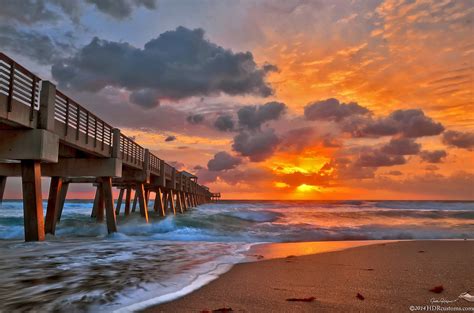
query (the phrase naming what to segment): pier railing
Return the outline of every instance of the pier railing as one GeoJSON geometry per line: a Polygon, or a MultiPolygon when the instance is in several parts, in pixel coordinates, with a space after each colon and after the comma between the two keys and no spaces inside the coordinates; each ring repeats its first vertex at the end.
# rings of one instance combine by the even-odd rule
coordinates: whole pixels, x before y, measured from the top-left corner
{"type": "Polygon", "coordinates": [[[6,112],[8,113],[12,112],[13,102],[15,101],[25,106],[22,113],[28,113],[20,115],[27,118],[22,121],[26,124],[35,120],[35,114],[39,109],[39,103],[41,83],[41,79],[26,69],[4,54],[0,52],[0,94],[7,96],[6,107],[7,105],[6,112]]]}
{"type": "MultiPolygon", "coordinates": [[[[104,158],[115,157],[121,159],[124,164],[133,168],[149,170],[153,174],[157,176],[164,176],[163,183],[169,180],[181,188],[191,191],[204,193],[205,189],[177,171],[174,167],[168,164],[122,133],[117,129],[119,138],[115,138],[115,128],[57,89],[54,89],[54,131],[63,143],[104,158]]],[[[37,128],[38,122],[38,113],[40,109],[40,99],[42,95],[42,79],[26,69],[4,54],[0,52],[0,104],[6,103],[6,110],[1,110],[0,118],[27,128],[37,128]]]]}

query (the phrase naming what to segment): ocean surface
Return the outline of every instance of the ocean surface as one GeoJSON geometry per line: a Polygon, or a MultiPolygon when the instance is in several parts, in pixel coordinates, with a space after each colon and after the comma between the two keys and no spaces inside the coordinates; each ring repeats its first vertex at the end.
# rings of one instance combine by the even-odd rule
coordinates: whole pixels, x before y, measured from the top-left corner
{"type": "Polygon", "coordinates": [[[42,311],[95,312],[127,312],[176,298],[196,289],[217,277],[245,258],[245,254],[251,246],[258,243],[357,240],[439,239],[474,239],[474,202],[410,201],[223,201],[199,206],[182,215],[160,218],[150,211],[150,224],[145,224],[137,212],[126,218],[118,216],[119,233],[108,236],[105,224],[98,224],[90,218],[92,201],[66,201],[61,221],[57,226],[56,235],[40,243],[23,243],[23,214],[21,201],[5,201],[0,206],[0,312],[42,311]]]}

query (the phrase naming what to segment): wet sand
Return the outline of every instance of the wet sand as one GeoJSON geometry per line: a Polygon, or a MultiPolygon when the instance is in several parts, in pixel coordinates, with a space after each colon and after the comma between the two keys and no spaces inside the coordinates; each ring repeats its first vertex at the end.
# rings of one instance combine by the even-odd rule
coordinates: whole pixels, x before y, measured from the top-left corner
{"type": "MultiPolygon", "coordinates": [[[[204,287],[182,298],[147,309],[145,312],[209,312],[223,308],[231,308],[233,312],[342,312],[353,311],[376,312],[410,312],[410,306],[438,305],[442,307],[471,307],[474,313],[474,303],[458,298],[461,293],[468,292],[474,296],[474,240],[448,241],[436,241],[415,241],[387,242],[379,244],[352,248],[346,250],[301,256],[287,255],[281,246],[277,253],[262,246],[254,250],[262,261],[236,265],[228,272],[204,287]],[[291,298],[313,300],[308,302],[286,300],[291,298]],[[456,301],[451,303],[440,303],[439,300],[456,301]],[[436,291],[442,290],[440,294],[429,290],[438,287],[436,291]],[[269,257],[282,257],[278,259],[265,260],[269,257]]],[[[287,253],[296,252],[288,248],[287,253]]]]}

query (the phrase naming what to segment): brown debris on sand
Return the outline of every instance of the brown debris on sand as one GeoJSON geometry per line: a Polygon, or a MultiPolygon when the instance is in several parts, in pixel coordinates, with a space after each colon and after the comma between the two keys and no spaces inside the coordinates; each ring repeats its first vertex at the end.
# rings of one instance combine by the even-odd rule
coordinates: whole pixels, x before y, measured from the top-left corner
{"type": "Polygon", "coordinates": [[[440,286],[436,286],[428,290],[431,292],[436,293],[441,293],[444,289],[442,285],[438,285],[440,286]]]}
{"type": "Polygon", "coordinates": [[[360,300],[364,300],[365,298],[362,294],[358,293],[357,292],[356,298],[360,300]]]}
{"type": "Polygon", "coordinates": [[[199,313],[226,313],[235,312],[231,309],[233,308],[228,307],[230,308],[221,308],[210,311],[211,310],[203,310],[199,313]]]}
{"type": "Polygon", "coordinates": [[[293,302],[312,302],[317,298],[313,297],[310,297],[306,298],[290,298],[286,299],[286,301],[293,302]]]}

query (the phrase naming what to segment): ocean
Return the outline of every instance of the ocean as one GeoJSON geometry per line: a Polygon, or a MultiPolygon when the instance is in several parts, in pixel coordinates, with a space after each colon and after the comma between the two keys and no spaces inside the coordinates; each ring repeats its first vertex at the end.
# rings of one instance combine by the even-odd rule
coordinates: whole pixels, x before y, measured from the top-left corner
{"type": "Polygon", "coordinates": [[[0,310],[11,312],[28,310],[82,312],[127,312],[174,299],[195,290],[230,269],[232,265],[248,259],[248,251],[252,245],[263,243],[368,240],[452,239],[474,239],[474,202],[447,201],[224,201],[199,206],[182,215],[160,218],[150,211],[150,224],[145,224],[137,212],[126,219],[122,216],[118,217],[119,232],[108,236],[105,224],[98,224],[90,218],[92,200],[68,200],[65,205],[61,222],[57,225],[56,236],[39,243],[23,243],[23,217],[21,201],[5,201],[0,206],[0,310]]]}

